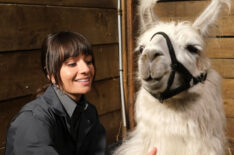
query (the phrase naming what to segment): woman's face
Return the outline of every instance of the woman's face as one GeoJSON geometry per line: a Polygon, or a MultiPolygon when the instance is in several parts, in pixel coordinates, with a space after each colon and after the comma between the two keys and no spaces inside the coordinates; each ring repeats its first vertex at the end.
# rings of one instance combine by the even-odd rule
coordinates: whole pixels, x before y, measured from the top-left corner
{"type": "Polygon", "coordinates": [[[75,100],[79,100],[81,94],[85,94],[91,90],[91,87],[95,71],[91,55],[86,56],[84,55],[80,55],[77,57],[73,57],[69,58],[64,62],[63,63],[60,72],[60,76],[63,84],[62,86],[62,90],[73,99],[75,100]]]}

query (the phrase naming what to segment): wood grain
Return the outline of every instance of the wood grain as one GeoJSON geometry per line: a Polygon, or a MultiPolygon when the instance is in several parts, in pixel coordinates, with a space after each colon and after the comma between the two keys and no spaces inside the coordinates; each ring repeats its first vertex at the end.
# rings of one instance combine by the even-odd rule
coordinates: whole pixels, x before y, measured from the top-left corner
{"type": "MultiPolygon", "coordinates": [[[[210,3],[212,1],[208,0],[201,0],[197,1],[177,1],[165,2],[157,3],[155,7],[155,12],[158,17],[191,17],[195,19],[197,17],[201,14],[210,3]]],[[[226,6],[222,10],[221,16],[227,16],[228,14],[228,10],[226,6]]],[[[230,10],[229,14],[232,15],[234,14],[234,2],[232,1],[231,9],[230,10]]]]}
{"type": "Polygon", "coordinates": [[[96,80],[100,80],[114,77],[119,76],[119,59],[118,48],[118,44],[110,44],[108,45],[94,46],[93,51],[94,49],[94,54],[96,66],[96,80]]]}
{"type": "Polygon", "coordinates": [[[224,105],[225,113],[227,117],[233,117],[234,119],[234,99],[232,98],[225,98],[223,99],[224,105]]]}
{"type": "Polygon", "coordinates": [[[212,38],[208,39],[207,44],[207,49],[205,50],[205,54],[206,53],[208,57],[213,58],[226,58],[231,59],[229,58],[234,58],[234,52],[233,47],[234,41],[234,37],[232,38],[212,38]]]}
{"type": "Polygon", "coordinates": [[[108,145],[114,143],[112,142],[116,142],[116,139],[119,133],[119,129],[121,125],[120,126],[121,120],[121,111],[119,110],[115,111],[114,111],[110,113],[100,116],[100,120],[106,130],[107,142],[108,145]]]}
{"type": "Polygon", "coordinates": [[[227,118],[227,130],[228,142],[230,150],[232,153],[233,155],[234,151],[234,133],[233,135],[234,127],[234,117],[230,117],[232,118],[227,118]]]}
{"type": "Polygon", "coordinates": [[[87,94],[87,97],[90,102],[95,105],[98,111],[99,115],[102,115],[109,112],[117,110],[121,108],[120,91],[119,82],[119,78],[115,78],[117,79],[113,79],[96,82],[95,81],[94,86],[91,92],[87,94]]]}
{"type": "Polygon", "coordinates": [[[41,47],[41,43],[47,34],[54,32],[67,30],[72,31],[79,32],[86,36],[92,44],[103,44],[116,43],[118,42],[117,25],[117,15],[116,10],[110,9],[100,9],[72,7],[64,7],[42,6],[33,6],[21,5],[9,4],[11,5],[0,4],[0,46],[0,51],[22,50],[31,49],[37,49],[41,47]]]}
{"type": "Polygon", "coordinates": [[[222,86],[223,92],[223,98],[226,99],[234,99],[234,94],[233,96],[234,92],[234,88],[233,90],[234,86],[234,79],[224,79],[223,82],[222,86]]]}
{"type": "MultiPolygon", "coordinates": [[[[163,21],[189,21],[193,22],[202,12],[208,5],[211,1],[178,1],[176,2],[170,2],[160,3],[156,4],[155,8],[155,12],[159,18],[163,21]]],[[[233,36],[234,34],[234,29],[232,25],[234,24],[234,7],[232,4],[230,11],[229,13],[227,7],[223,8],[221,12],[221,16],[218,18],[217,23],[210,31],[209,35],[213,36],[217,35],[222,36],[233,36]]],[[[234,2],[231,3],[234,4],[234,2]]]]}
{"type": "Polygon", "coordinates": [[[6,3],[4,4],[12,3],[28,5],[51,5],[66,6],[70,6],[87,7],[104,8],[116,8],[117,6],[117,0],[83,0],[78,0],[80,1],[74,0],[58,0],[60,1],[54,0],[39,0],[35,1],[29,0],[0,0],[0,3],[6,3]]]}
{"type": "Polygon", "coordinates": [[[234,117],[228,117],[227,120],[227,133],[228,137],[232,138],[233,140],[234,138],[234,131],[233,133],[234,129],[234,117]]]}
{"type": "Polygon", "coordinates": [[[212,69],[213,68],[224,78],[234,78],[234,59],[212,59],[211,61],[212,65],[212,69]]]}
{"type": "MultiPolygon", "coordinates": [[[[209,34],[207,34],[211,37],[220,36],[234,36],[234,29],[232,25],[234,24],[234,15],[229,15],[231,16],[226,16],[220,17],[220,18],[217,22],[217,24],[213,25],[209,31],[209,34]]],[[[162,21],[167,22],[175,21],[176,22],[188,21],[193,22],[193,19],[189,17],[166,17],[162,18],[162,21]]]]}

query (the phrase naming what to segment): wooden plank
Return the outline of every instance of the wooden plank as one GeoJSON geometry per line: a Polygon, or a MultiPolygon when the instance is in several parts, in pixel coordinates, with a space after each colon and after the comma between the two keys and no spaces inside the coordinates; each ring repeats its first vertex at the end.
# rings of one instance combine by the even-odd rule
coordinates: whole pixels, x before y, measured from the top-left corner
{"type": "Polygon", "coordinates": [[[225,113],[227,117],[233,117],[234,119],[234,99],[226,98],[223,99],[224,105],[225,113]]]}
{"type": "MultiPolygon", "coordinates": [[[[234,15],[229,16],[221,17],[220,21],[219,19],[218,22],[218,28],[217,28],[218,30],[217,35],[222,36],[234,36],[234,30],[233,26],[234,22],[234,15]]],[[[215,32],[215,29],[214,30],[215,32]]]]}
{"type": "Polygon", "coordinates": [[[234,117],[228,117],[227,120],[227,132],[228,142],[230,150],[232,153],[233,155],[234,151],[234,117]]]}
{"type": "Polygon", "coordinates": [[[234,153],[234,138],[230,138],[228,139],[229,145],[229,152],[231,152],[231,154],[229,155],[233,155],[234,153]]]}
{"type": "Polygon", "coordinates": [[[127,116],[128,116],[130,124],[130,130],[133,130],[135,126],[134,115],[134,108],[135,92],[136,90],[134,82],[135,82],[135,78],[134,73],[135,73],[134,66],[134,53],[131,51],[134,51],[134,44],[133,40],[134,36],[134,26],[136,26],[134,22],[134,18],[133,13],[134,10],[133,5],[134,0],[128,0],[126,3],[126,15],[127,33],[127,47],[128,51],[127,58],[128,63],[126,68],[128,73],[127,79],[128,85],[128,97],[127,95],[128,100],[126,104],[128,105],[126,106],[128,110],[127,116]]]}
{"type": "Polygon", "coordinates": [[[232,118],[234,118],[234,95],[233,97],[234,91],[234,79],[224,79],[222,85],[222,94],[224,103],[224,107],[225,111],[227,117],[232,118]]]}
{"type": "Polygon", "coordinates": [[[98,111],[99,115],[102,115],[106,113],[120,109],[121,107],[120,93],[119,78],[115,78],[117,79],[113,79],[96,82],[95,81],[94,86],[91,92],[87,94],[87,97],[90,102],[95,105],[98,111]]]}
{"type": "Polygon", "coordinates": [[[0,53],[0,86],[0,100],[4,100],[16,97],[23,96],[30,94],[35,93],[38,88],[44,85],[47,81],[42,71],[41,72],[40,59],[40,52],[38,51],[31,51],[29,52],[24,52],[4,53],[0,53]]]}
{"type": "MultiPolygon", "coordinates": [[[[234,28],[232,26],[234,23],[234,15],[230,16],[220,17],[220,19],[218,19],[217,24],[218,25],[213,26],[209,31],[209,36],[213,37],[216,36],[234,36],[234,28]]],[[[191,21],[192,23],[193,19],[192,18],[186,17],[166,17],[161,19],[163,20],[161,21],[168,22],[174,21],[176,22],[187,21],[191,21]]]]}
{"type": "Polygon", "coordinates": [[[212,65],[212,69],[213,68],[224,78],[234,78],[234,59],[212,59],[211,61],[212,65]]]}
{"type": "MultiPolygon", "coordinates": [[[[40,61],[40,53],[37,49],[36,51],[18,52],[0,53],[0,94],[0,100],[5,100],[11,98],[28,95],[29,94],[35,93],[37,89],[44,85],[47,81],[44,74],[41,70],[40,61]]],[[[101,80],[112,77],[115,77],[119,75],[118,68],[118,47],[116,43],[112,45],[95,46],[93,47],[96,63],[97,69],[96,80],[101,80]]]]}
{"type": "Polygon", "coordinates": [[[94,50],[94,54],[96,66],[96,76],[95,80],[101,80],[106,78],[115,77],[119,75],[119,69],[118,48],[118,44],[111,44],[109,45],[96,46],[92,49],[94,50]]]}
{"type": "Polygon", "coordinates": [[[100,120],[106,130],[107,141],[108,145],[114,143],[112,142],[116,142],[116,139],[119,133],[121,120],[121,111],[119,110],[117,111],[116,111],[109,113],[105,115],[100,116],[100,120]]]}
{"type": "Polygon", "coordinates": [[[107,8],[116,8],[117,6],[117,0],[87,0],[82,0],[76,1],[78,0],[58,0],[60,1],[54,0],[41,0],[37,1],[27,0],[0,0],[0,3],[5,3],[9,4],[10,3],[22,4],[31,5],[29,4],[38,5],[51,5],[68,6],[73,6],[86,7],[90,7],[107,8]]]}
{"type": "Polygon", "coordinates": [[[0,43],[0,51],[20,50],[31,49],[36,49],[41,47],[41,43],[42,41],[48,33],[64,30],[68,30],[73,31],[80,32],[87,37],[89,41],[93,44],[101,44],[116,43],[118,42],[117,25],[117,15],[116,10],[110,9],[96,9],[86,8],[64,7],[41,6],[21,5],[10,5],[0,4],[0,22],[0,43]]]}
{"type": "Polygon", "coordinates": [[[206,1],[179,1],[177,2],[164,2],[156,4],[155,8],[155,12],[158,17],[195,17],[199,16],[199,15],[205,8],[208,4],[208,2],[206,1]]]}
{"type": "MultiPolygon", "coordinates": [[[[158,3],[155,7],[155,13],[164,21],[194,21],[206,7],[210,2],[211,1],[179,1],[175,2],[170,2],[158,3]]],[[[232,25],[234,24],[234,6],[232,5],[230,12],[231,13],[228,13],[228,9],[223,9],[222,13],[221,11],[221,16],[217,19],[218,26],[213,28],[209,33],[213,36],[217,35],[222,36],[233,36],[234,34],[234,29],[232,25]]],[[[231,3],[234,4],[234,2],[231,3]]]]}
{"type": "Polygon", "coordinates": [[[206,53],[208,57],[213,58],[234,58],[234,47],[233,49],[234,38],[212,38],[208,39],[207,49],[205,50],[205,54],[206,53]]]}
{"type": "Polygon", "coordinates": [[[234,89],[231,88],[234,88],[234,79],[223,79],[223,85],[222,83],[223,93],[223,97],[225,98],[234,99],[234,94],[233,96],[234,92],[234,89]]]}
{"type": "MultiPolygon", "coordinates": [[[[195,19],[197,17],[201,14],[210,3],[212,1],[205,1],[201,0],[203,1],[179,1],[165,2],[157,3],[155,7],[155,12],[158,17],[191,17],[195,19]]],[[[232,4],[229,15],[233,15],[234,13],[234,2],[232,2],[232,4]]],[[[221,16],[222,15],[228,15],[228,10],[227,8],[223,9],[221,16]]]]}
{"type": "Polygon", "coordinates": [[[230,138],[234,138],[234,118],[227,118],[227,136],[230,138]]]}
{"type": "Polygon", "coordinates": [[[5,149],[5,147],[1,147],[3,148],[0,148],[0,155],[4,155],[5,149]]]}

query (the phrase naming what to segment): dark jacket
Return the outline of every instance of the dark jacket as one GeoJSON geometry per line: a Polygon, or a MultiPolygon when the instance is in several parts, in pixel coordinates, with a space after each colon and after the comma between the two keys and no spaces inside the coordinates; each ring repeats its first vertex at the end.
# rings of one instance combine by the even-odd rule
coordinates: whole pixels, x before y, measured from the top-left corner
{"type": "Polygon", "coordinates": [[[78,131],[78,137],[75,141],[73,137],[72,139],[70,128],[71,124],[71,120],[61,103],[56,94],[53,88],[50,86],[43,95],[31,102],[25,105],[11,123],[7,135],[6,146],[6,150],[5,155],[73,155],[105,155],[106,142],[105,131],[103,127],[100,123],[98,117],[97,112],[95,107],[87,102],[87,106],[82,112],[80,118],[80,123],[78,131]]]}

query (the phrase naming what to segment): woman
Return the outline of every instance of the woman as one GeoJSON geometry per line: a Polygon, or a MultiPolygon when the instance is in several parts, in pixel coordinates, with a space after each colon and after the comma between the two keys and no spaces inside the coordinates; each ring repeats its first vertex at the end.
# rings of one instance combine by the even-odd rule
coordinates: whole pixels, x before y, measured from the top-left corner
{"type": "MultiPolygon", "coordinates": [[[[93,53],[90,44],[87,39],[78,33],[68,32],[60,32],[53,34],[49,34],[43,43],[42,47],[41,60],[43,71],[50,82],[49,86],[42,95],[24,106],[18,114],[12,121],[8,130],[5,155],[68,155],[105,155],[106,143],[105,131],[99,120],[97,113],[96,108],[85,99],[85,94],[91,90],[92,83],[95,76],[95,69],[93,53]]],[[[153,155],[157,152],[155,148],[147,155],[153,155]]]]}
{"type": "Polygon", "coordinates": [[[84,94],[90,91],[95,74],[93,55],[90,43],[81,34],[70,32],[60,32],[55,34],[51,34],[44,40],[41,57],[42,67],[51,84],[42,95],[33,101],[25,105],[11,123],[7,135],[6,150],[5,154],[8,155],[48,155],[46,154],[55,155],[73,155],[77,154],[82,155],[100,155],[105,154],[106,142],[105,135],[105,131],[98,118],[96,108],[86,100],[84,94]]]}

